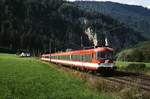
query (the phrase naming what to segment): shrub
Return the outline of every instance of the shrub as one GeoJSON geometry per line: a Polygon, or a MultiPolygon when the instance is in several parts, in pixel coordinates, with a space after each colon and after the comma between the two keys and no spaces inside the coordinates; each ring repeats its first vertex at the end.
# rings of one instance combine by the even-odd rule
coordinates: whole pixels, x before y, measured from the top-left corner
{"type": "Polygon", "coordinates": [[[128,70],[141,70],[145,69],[146,65],[145,64],[135,63],[131,63],[133,64],[129,64],[126,68],[128,70]]]}
{"type": "Polygon", "coordinates": [[[127,49],[129,50],[125,50],[121,52],[117,55],[117,60],[120,61],[124,61],[137,62],[142,62],[144,58],[143,54],[141,53],[143,52],[137,49],[127,49]]]}
{"type": "Polygon", "coordinates": [[[150,62],[150,41],[146,41],[148,42],[143,42],[139,44],[138,43],[135,47],[128,49],[124,50],[117,54],[117,60],[120,61],[127,61],[134,62],[132,61],[137,62],[150,62]]]}

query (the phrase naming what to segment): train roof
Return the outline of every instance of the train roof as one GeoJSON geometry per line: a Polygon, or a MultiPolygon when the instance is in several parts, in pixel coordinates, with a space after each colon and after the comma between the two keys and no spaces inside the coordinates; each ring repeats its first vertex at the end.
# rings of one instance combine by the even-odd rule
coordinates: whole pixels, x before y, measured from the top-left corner
{"type": "Polygon", "coordinates": [[[88,49],[78,50],[74,51],[64,52],[55,53],[49,54],[43,54],[43,56],[47,56],[52,55],[50,56],[61,55],[59,56],[63,55],[67,55],[80,54],[89,54],[97,52],[103,52],[110,51],[114,51],[114,49],[107,47],[96,47],[98,48],[88,49]]]}

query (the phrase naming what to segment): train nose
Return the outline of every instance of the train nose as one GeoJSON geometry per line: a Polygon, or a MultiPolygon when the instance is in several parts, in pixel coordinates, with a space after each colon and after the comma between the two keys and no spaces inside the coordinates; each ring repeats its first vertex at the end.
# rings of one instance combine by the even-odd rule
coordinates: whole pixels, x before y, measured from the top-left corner
{"type": "Polygon", "coordinates": [[[105,60],[104,64],[105,63],[109,63],[109,60],[105,60]]]}

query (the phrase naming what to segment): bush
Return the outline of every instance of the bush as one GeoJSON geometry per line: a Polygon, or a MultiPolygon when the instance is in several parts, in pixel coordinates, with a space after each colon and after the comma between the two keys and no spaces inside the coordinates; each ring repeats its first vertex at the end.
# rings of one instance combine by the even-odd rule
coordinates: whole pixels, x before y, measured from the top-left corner
{"type": "Polygon", "coordinates": [[[117,54],[117,60],[119,61],[123,61],[138,62],[150,62],[150,40],[149,42],[145,42],[137,45],[133,48],[124,50],[117,54]]]}
{"type": "Polygon", "coordinates": [[[15,53],[15,51],[8,48],[0,47],[0,53],[15,53]]]}
{"type": "Polygon", "coordinates": [[[143,56],[141,51],[137,49],[127,49],[129,50],[125,50],[118,54],[117,56],[117,60],[120,61],[128,61],[133,62],[131,61],[137,62],[141,62],[143,60],[143,56]]]}
{"type": "Polygon", "coordinates": [[[133,63],[131,64],[130,64],[125,68],[128,70],[141,70],[145,69],[146,65],[145,64],[133,63]]]}

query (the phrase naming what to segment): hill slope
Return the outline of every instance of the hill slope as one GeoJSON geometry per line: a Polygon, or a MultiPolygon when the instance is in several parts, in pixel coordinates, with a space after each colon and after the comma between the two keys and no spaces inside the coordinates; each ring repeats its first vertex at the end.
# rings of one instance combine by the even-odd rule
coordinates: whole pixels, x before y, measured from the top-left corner
{"type": "Polygon", "coordinates": [[[103,30],[108,31],[116,27],[121,26],[121,28],[116,29],[107,33],[108,35],[109,41],[112,47],[119,50],[136,44],[137,43],[146,40],[140,33],[130,28],[108,16],[99,13],[87,12],[78,8],[73,4],[66,2],[62,0],[50,0],[51,2],[47,0],[43,1],[37,0],[30,1],[14,0],[4,0],[0,2],[0,47],[11,49],[16,51],[20,50],[24,50],[40,52],[49,52],[51,47],[52,52],[57,51],[63,51],[68,48],[76,49],[80,49],[81,41],[81,36],[83,39],[83,46],[92,46],[95,40],[94,36],[97,34],[100,41],[101,45],[104,45],[105,34],[103,30]]]}
{"type": "Polygon", "coordinates": [[[106,15],[108,15],[116,19],[121,21],[121,22],[125,23],[130,27],[131,27],[135,30],[140,32],[146,37],[150,38],[150,9],[145,8],[140,6],[129,5],[116,3],[112,2],[104,2],[88,1],[78,1],[73,4],[76,4],[79,8],[89,11],[93,11],[102,13],[106,15]]]}

